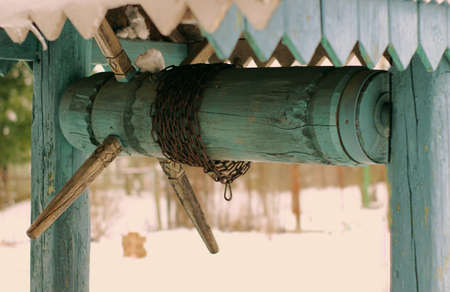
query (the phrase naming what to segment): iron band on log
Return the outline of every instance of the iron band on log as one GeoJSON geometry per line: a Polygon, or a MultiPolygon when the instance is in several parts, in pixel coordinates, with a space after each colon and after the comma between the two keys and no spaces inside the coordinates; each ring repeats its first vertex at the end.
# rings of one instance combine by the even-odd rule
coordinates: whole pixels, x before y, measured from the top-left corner
{"type": "MultiPolygon", "coordinates": [[[[202,138],[212,159],[223,160],[249,160],[253,161],[358,165],[376,163],[386,163],[388,159],[388,143],[390,116],[388,73],[357,67],[334,68],[330,67],[293,67],[289,68],[258,68],[252,69],[232,68],[221,71],[207,83],[203,90],[203,99],[199,114],[202,138]]],[[[162,157],[161,150],[151,135],[152,124],[151,107],[156,95],[157,77],[147,74],[140,74],[128,83],[117,82],[111,73],[100,73],[74,83],[66,92],[60,105],[60,124],[65,137],[75,147],[85,152],[92,152],[98,143],[110,135],[120,136],[126,153],[162,157]]]]}

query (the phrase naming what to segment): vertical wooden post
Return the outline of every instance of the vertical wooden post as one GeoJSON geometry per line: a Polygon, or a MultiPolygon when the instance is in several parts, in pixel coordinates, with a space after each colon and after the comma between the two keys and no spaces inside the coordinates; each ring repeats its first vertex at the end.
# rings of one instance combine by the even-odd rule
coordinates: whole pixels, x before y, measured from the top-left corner
{"type": "Polygon", "coordinates": [[[450,290],[450,173],[450,105],[449,96],[450,78],[448,62],[444,57],[436,72],[427,72],[419,58],[415,56],[411,62],[408,69],[402,72],[392,72],[392,99],[393,103],[391,149],[391,159],[388,169],[392,189],[391,206],[391,291],[400,292],[442,292],[450,290]]]}
{"type": "MultiPolygon", "coordinates": [[[[48,43],[48,50],[39,52],[38,59],[33,64],[34,81],[32,140],[32,220],[35,219],[57,192],[79,167],[84,160],[84,155],[79,151],[74,149],[64,138],[59,128],[58,109],[59,101],[65,89],[73,82],[82,77],[87,75],[90,58],[90,42],[83,39],[68,21],[65,26],[58,40],[48,43]]],[[[90,246],[89,203],[88,198],[85,194],[57,220],[55,224],[38,239],[31,242],[31,291],[89,291],[89,256],[90,246]]]]}

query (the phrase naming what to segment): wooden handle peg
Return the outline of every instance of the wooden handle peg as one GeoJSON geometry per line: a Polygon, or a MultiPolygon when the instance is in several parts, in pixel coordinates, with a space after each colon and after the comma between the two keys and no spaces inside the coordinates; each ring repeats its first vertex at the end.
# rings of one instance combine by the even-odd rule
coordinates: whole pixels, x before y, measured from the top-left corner
{"type": "Polygon", "coordinates": [[[110,25],[105,18],[100,25],[94,37],[102,53],[106,58],[111,68],[112,72],[114,72],[116,79],[120,81],[128,81],[134,76],[135,70],[128,56],[124,50],[113,30],[110,25]]]}
{"type": "Polygon", "coordinates": [[[114,136],[108,136],[104,141],[91,155],[67,182],[53,199],[46,207],[43,211],[34,221],[27,231],[27,235],[32,239],[36,239],[57,220],[58,217],[63,214],[66,209],[70,207],[95,179],[118,155],[122,150],[120,142],[118,138],[114,136]]]}
{"type": "Polygon", "coordinates": [[[195,193],[186,175],[182,164],[165,159],[159,159],[160,164],[163,171],[168,178],[170,184],[174,190],[182,206],[193,224],[197,230],[210,253],[214,254],[218,252],[219,248],[215,238],[198,201],[195,195],[195,193]]]}

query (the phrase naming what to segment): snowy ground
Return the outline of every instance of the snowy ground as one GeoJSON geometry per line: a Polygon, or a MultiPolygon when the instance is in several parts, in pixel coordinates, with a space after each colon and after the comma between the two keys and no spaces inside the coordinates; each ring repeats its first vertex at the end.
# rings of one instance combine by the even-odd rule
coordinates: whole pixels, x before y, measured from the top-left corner
{"type": "MultiPolygon", "coordinates": [[[[146,208],[138,207],[150,204],[149,198],[124,198],[120,205],[120,216],[117,220],[115,229],[106,237],[91,244],[91,291],[228,291],[301,291],[324,292],[336,291],[355,292],[388,292],[388,250],[389,242],[386,218],[387,192],[377,191],[381,208],[364,210],[360,209],[359,197],[354,195],[355,190],[349,189],[344,190],[328,189],[324,191],[310,190],[302,193],[303,228],[314,232],[275,234],[269,235],[258,233],[227,233],[214,231],[221,250],[218,255],[209,255],[195,231],[182,229],[158,232],[146,232],[142,218],[146,208]],[[142,259],[131,259],[122,257],[121,234],[129,231],[138,231],[147,237],[145,245],[148,255],[142,259]],[[328,204],[322,200],[326,195],[328,204]],[[330,196],[336,199],[330,203],[330,196]]],[[[29,291],[29,242],[24,235],[29,223],[29,202],[23,202],[0,213],[0,278],[2,291],[29,291]]]]}

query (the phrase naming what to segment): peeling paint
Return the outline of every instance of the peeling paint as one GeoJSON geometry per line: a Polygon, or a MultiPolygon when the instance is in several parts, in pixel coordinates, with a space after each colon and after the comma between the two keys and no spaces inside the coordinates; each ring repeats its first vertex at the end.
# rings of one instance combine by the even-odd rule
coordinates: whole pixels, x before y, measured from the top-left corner
{"type": "Polygon", "coordinates": [[[54,192],[55,192],[55,189],[54,184],[50,184],[48,187],[48,191],[47,194],[50,195],[54,192]]]}
{"type": "Polygon", "coordinates": [[[445,258],[444,262],[442,266],[438,268],[438,272],[437,272],[439,279],[439,280],[443,281],[444,279],[445,272],[447,269],[449,265],[450,261],[450,252],[445,258]]]}
{"type": "Polygon", "coordinates": [[[243,144],[242,139],[238,138],[235,138],[234,141],[235,143],[240,145],[243,144]]]}
{"type": "Polygon", "coordinates": [[[391,237],[391,264],[393,273],[391,277],[391,291],[437,292],[448,290],[449,277],[448,262],[445,257],[448,253],[448,203],[448,157],[450,136],[448,130],[449,109],[447,96],[448,80],[448,63],[442,62],[438,70],[432,74],[426,73],[420,59],[416,54],[408,71],[400,73],[393,72],[391,77],[393,110],[392,120],[391,153],[389,168],[389,177],[391,181],[393,194],[391,207],[394,222],[392,228],[397,234],[391,237]],[[395,270],[401,271],[400,277],[395,277],[395,270]],[[439,145],[439,151],[434,151],[435,145],[439,145]],[[401,204],[403,211],[398,212],[401,204]]]}
{"type": "Polygon", "coordinates": [[[426,227],[428,224],[428,220],[429,208],[426,206],[424,206],[424,213],[425,211],[424,218],[424,223],[426,227]]]}
{"type": "Polygon", "coordinates": [[[48,177],[48,186],[47,195],[52,195],[54,191],[55,193],[54,180],[54,174],[51,170],[51,172],[49,172],[48,177]]]}
{"type": "MultiPolygon", "coordinates": [[[[35,214],[41,211],[46,202],[64,182],[64,178],[76,170],[76,166],[83,162],[82,155],[74,155],[73,149],[61,134],[58,121],[58,106],[59,100],[71,82],[85,75],[89,68],[88,59],[92,44],[81,37],[68,21],[62,30],[62,36],[57,40],[49,43],[49,48],[45,53],[40,49],[36,51],[39,61],[33,62],[34,84],[32,138],[33,143],[32,162],[35,171],[32,172],[31,188],[32,192],[31,201],[31,208],[35,214]],[[57,61],[64,59],[64,63],[57,61]]],[[[58,232],[47,232],[40,239],[30,241],[30,291],[42,291],[55,292],[65,291],[67,281],[71,291],[89,291],[89,253],[84,251],[90,248],[88,196],[83,196],[76,202],[72,211],[59,218],[55,224],[58,232]],[[82,245],[87,248],[81,249],[82,245]]]]}

